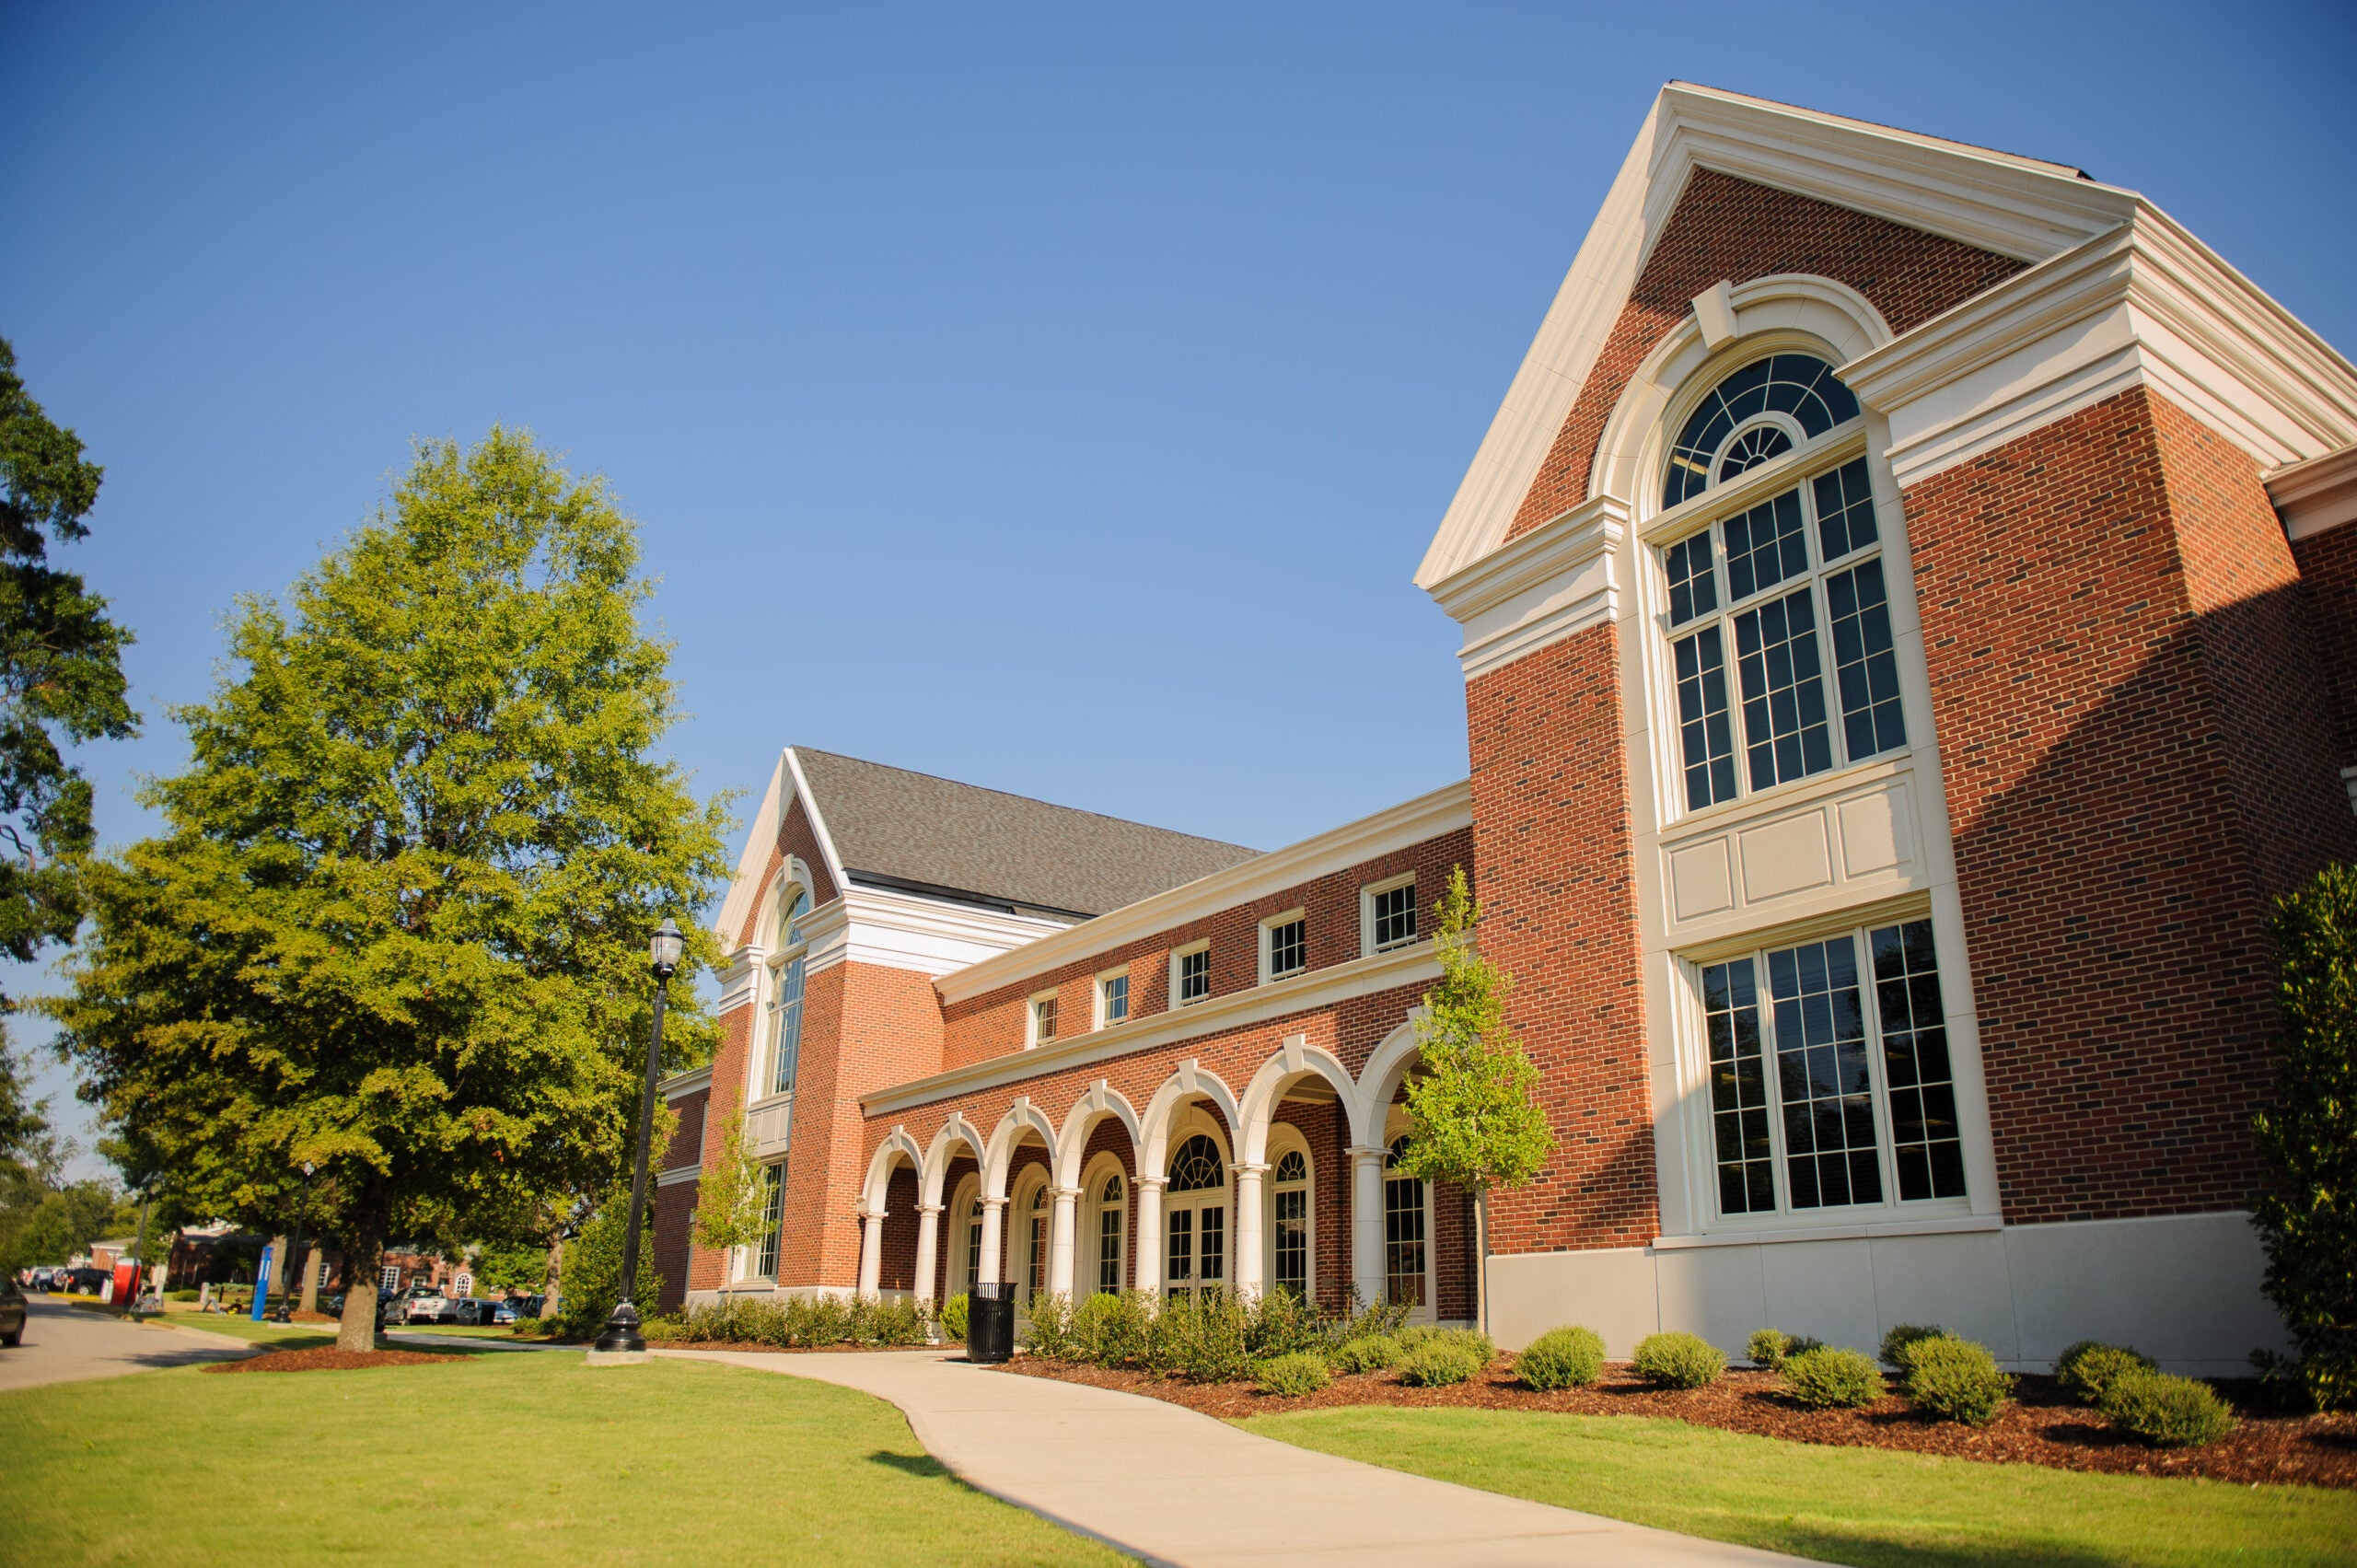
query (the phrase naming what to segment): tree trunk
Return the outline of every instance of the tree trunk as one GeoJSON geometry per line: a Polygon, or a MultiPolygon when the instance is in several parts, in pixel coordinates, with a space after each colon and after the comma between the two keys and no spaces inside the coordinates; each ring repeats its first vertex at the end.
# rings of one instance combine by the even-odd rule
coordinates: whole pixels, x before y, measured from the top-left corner
{"type": "Polygon", "coordinates": [[[561,1281],[563,1242],[562,1227],[552,1233],[546,1265],[540,1318],[544,1320],[552,1318],[556,1315],[561,1281]]]}
{"type": "Polygon", "coordinates": [[[377,1279],[380,1273],[386,1225],[380,1217],[360,1216],[354,1219],[346,1256],[346,1293],[336,1344],[338,1349],[366,1353],[376,1351],[377,1279]]]}

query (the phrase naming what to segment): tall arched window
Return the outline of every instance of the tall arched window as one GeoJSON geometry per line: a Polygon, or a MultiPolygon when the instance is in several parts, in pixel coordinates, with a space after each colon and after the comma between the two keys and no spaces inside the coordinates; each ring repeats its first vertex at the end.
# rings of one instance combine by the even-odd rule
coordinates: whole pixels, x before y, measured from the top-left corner
{"type": "Polygon", "coordinates": [[[981,1252],[983,1226],[983,1206],[978,1191],[970,1198],[963,1221],[965,1231],[965,1257],[960,1291],[970,1294],[980,1277],[981,1252]]]}
{"type": "Polygon", "coordinates": [[[772,1070],[770,1094],[790,1093],[796,1077],[804,1001],[806,953],[800,922],[808,906],[807,893],[795,886],[782,899],[778,932],[779,953],[772,1003],[774,1016],[771,1055],[772,1070]]]}
{"type": "Polygon", "coordinates": [[[1277,1160],[1271,1180],[1271,1280],[1274,1287],[1306,1302],[1309,1295],[1312,1246],[1310,1218],[1311,1187],[1308,1161],[1299,1149],[1288,1149],[1277,1160]]]}
{"type": "Polygon", "coordinates": [[[1387,1301],[1418,1309],[1429,1305],[1427,1280],[1426,1193],[1424,1181],[1397,1169],[1409,1144],[1405,1135],[1395,1138],[1388,1147],[1385,1190],[1385,1253],[1387,1301]]]}
{"type": "Polygon", "coordinates": [[[1675,505],[1859,416],[1858,401],[1825,360],[1806,354],[1786,353],[1759,358],[1725,377],[1705,395],[1685,424],[1673,446],[1665,482],[1663,507],[1675,505]]]}
{"type": "Polygon", "coordinates": [[[1022,1282],[1027,1300],[1048,1289],[1050,1237],[1052,1212],[1050,1184],[1043,1179],[1031,1192],[1026,1210],[1025,1236],[1027,1244],[1022,1282]]]}
{"type": "Polygon", "coordinates": [[[750,1272],[755,1278],[773,1281],[778,1268],[782,1234],[784,1188],[785,1177],[785,1164],[782,1161],[763,1167],[764,1196],[762,1237],[755,1248],[750,1272]]]}
{"type": "Polygon", "coordinates": [[[1097,1249],[1096,1289],[1104,1294],[1117,1293],[1122,1288],[1124,1237],[1126,1216],[1126,1188],[1121,1175],[1109,1172],[1095,1193],[1097,1214],[1096,1228],[1097,1249]]]}
{"type": "Polygon", "coordinates": [[[1225,1280],[1225,1221],[1227,1210],[1227,1174],[1219,1144],[1206,1133],[1196,1133],[1185,1139],[1172,1158],[1164,1203],[1167,1244],[1165,1279],[1167,1291],[1209,1291],[1224,1287],[1225,1280]]]}

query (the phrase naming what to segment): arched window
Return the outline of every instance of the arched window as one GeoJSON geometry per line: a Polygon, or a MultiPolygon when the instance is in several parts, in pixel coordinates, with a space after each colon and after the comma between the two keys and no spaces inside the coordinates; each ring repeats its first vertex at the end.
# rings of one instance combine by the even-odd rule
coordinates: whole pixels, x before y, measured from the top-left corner
{"type": "Polygon", "coordinates": [[[472,1274],[462,1271],[456,1274],[453,1281],[452,1294],[454,1297],[460,1299],[471,1298],[473,1281],[472,1274]]]}
{"type": "Polygon", "coordinates": [[[1217,1143],[1206,1133],[1196,1133],[1185,1139],[1172,1158],[1165,1200],[1166,1241],[1165,1287],[1172,1292],[1215,1290],[1225,1286],[1227,1177],[1224,1157],[1217,1143]]]}
{"type": "Polygon", "coordinates": [[[981,1250],[983,1227],[983,1205],[978,1192],[970,1200],[964,1221],[966,1247],[962,1285],[963,1292],[970,1294],[980,1277],[981,1250]]]}
{"type": "Polygon", "coordinates": [[[764,1198],[762,1239],[756,1246],[751,1272],[755,1278],[774,1281],[778,1267],[782,1234],[783,1206],[785,1165],[781,1161],[763,1167],[764,1198]]]}
{"type": "Polygon", "coordinates": [[[809,905],[807,892],[798,886],[789,889],[781,900],[778,936],[780,952],[772,1004],[774,1014],[770,1094],[785,1094],[794,1088],[796,1077],[805,988],[805,953],[800,920],[809,905]]]}
{"type": "Polygon", "coordinates": [[[1296,1299],[1306,1301],[1309,1294],[1312,1245],[1310,1220],[1311,1186],[1308,1162],[1301,1151],[1290,1148],[1279,1157],[1271,1176],[1271,1278],[1274,1288],[1291,1293],[1296,1299]]]}
{"type": "Polygon", "coordinates": [[[1033,1190],[1028,1208],[1026,1268],[1023,1280],[1027,1299],[1048,1289],[1050,1237],[1052,1212],[1050,1184],[1043,1180],[1033,1190]]]}
{"type": "Polygon", "coordinates": [[[1663,505],[1668,508],[1859,416],[1858,401],[1825,360],[1807,354],[1783,353],[1755,360],[1724,377],[1698,404],[1673,445],[1666,475],[1663,505]]]}
{"type": "Polygon", "coordinates": [[[1122,1177],[1117,1173],[1109,1174],[1095,1194],[1097,1207],[1096,1289],[1102,1293],[1118,1293],[1122,1287],[1123,1267],[1123,1244],[1126,1217],[1126,1191],[1122,1177]]]}
{"type": "Polygon", "coordinates": [[[1425,1182],[1397,1169],[1409,1144],[1405,1135],[1395,1138],[1388,1147],[1385,1190],[1385,1256],[1387,1301],[1414,1308],[1428,1307],[1425,1182]]]}

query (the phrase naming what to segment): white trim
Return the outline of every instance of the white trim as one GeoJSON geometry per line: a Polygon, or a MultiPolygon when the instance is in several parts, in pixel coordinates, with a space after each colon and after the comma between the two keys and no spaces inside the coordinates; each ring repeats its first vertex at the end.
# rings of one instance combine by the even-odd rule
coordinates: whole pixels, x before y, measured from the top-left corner
{"type": "Polygon", "coordinates": [[[1086,1261],[1086,1290],[1080,1284],[1085,1272],[1076,1266],[1073,1295],[1075,1300],[1105,1292],[1101,1282],[1103,1215],[1109,1211],[1119,1212],[1121,1235],[1116,1260],[1115,1293],[1127,1288],[1133,1272],[1129,1254],[1135,1233],[1133,1212],[1135,1184],[1132,1173],[1115,1153],[1102,1150],[1089,1160],[1079,1183],[1079,1209],[1086,1217],[1085,1239],[1076,1241],[1075,1249],[1086,1261]],[[1107,1204],[1100,1196],[1107,1177],[1119,1177],[1123,1193],[1118,1203],[1107,1204]]]}
{"type": "Polygon", "coordinates": [[[1618,618],[1620,596],[1612,559],[1630,525],[1630,507],[1615,496],[1599,496],[1429,587],[1437,603],[1465,628],[1459,659],[1468,681],[1585,629],[1618,618]]]}
{"type": "Polygon", "coordinates": [[[1890,418],[1889,461],[1902,489],[2135,385],[2149,386],[2243,447],[2264,468],[2302,463],[2357,442],[2357,368],[2176,224],[2139,199],[2128,222],[2005,282],[1840,369],[1861,400],[1890,418]]]}
{"type": "Polygon", "coordinates": [[[1097,972],[1092,979],[1092,1030],[1100,1030],[1113,1024],[1126,1022],[1132,1014],[1130,967],[1126,964],[1097,972]],[[1123,987],[1121,1018],[1115,1019],[1109,1016],[1109,986],[1117,980],[1123,987]]]}
{"type": "Polygon", "coordinates": [[[1469,782],[1460,780],[1419,797],[1043,937],[1019,951],[983,960],[935,980],[944,1002],[954,1004],[1019,983],[1038,974],[1135,942],[1153,938],[1188,924],[1471,825],[1469,782]]]}
{"type": "Polygon", "coordinates": [[[1410,871],[1363,885],[1360,890],[1361,954],[1366,956],[1411,946],[1423,936],[1422,912],[1417,899],[1411,898],[1411,923],[1417,929],[1410,935],[1387,944],[1378,944],[1376,938],[1376,920],[1375,900],[1378,895],[1404,887],[1414,888],[1417,882],[1416,873],[1410,871]]]}
{"type": "Polygon", "coordinates": [[[1664,1251],[1741,1245],[1772,1245],[1871,1237],[1891,1237],[2000,1230],[2005,1227],[2001,1215],[1991,1214],[1805,1226],[1791,1226],[1688,1236],[1658,1236],[1649,1244],[1655,1251],[1664,1251]]]}
{"type": "Polygon", "coordinates": [[[935,980],[1069,928],[1063,923],[1004,913],[893,890],[853,886],[839,899],[805,916],[802,923],[809,952],[807,972],[815,973],[849,961],[916,971],[935,980]]]}
{"type": "Polygon", "coordinates": [[[1321,1218],[1318,1199],[1318,1160],[1306,1134],[1292,1122],[1272,1121],[1269,1127],[1265,1157],[1266,1171],[1260,1182],[1264,1212],[1262,1232],[1265,1257],[1261,1278],[1270,1290],[1276,1288],[1278,1170],[1286,1153],[1298,1152],[1306,1168],[1305,1219],[1307,1255],[1304,1285],[1306,1301],[1313,1305],[1318,1300],[1318,1225],[1321,1218]]]}
{"type": "Polygon", "coordinates": [[[2357,520],[2357,445],[2353,445],[2275,470],[2265,478],[2270,498],[2282,517],[2288,540],[2296,541],[2357,520]]]}
{"type": "Polygon", "coordinates": [[[1308,972],[1306,906],[1295,906],[1288,911],[1261,919],[1258,927],[1258,984],[1265,986],[1308,972]],[[1296,922],[1303,924],[1303,949],[1301,964],[1281,975],[1274,973],[1274,936],[1278,928],[1296,922]]]}
{"type": "MultiPolygon", "coordinates": [[[[1041,1032],[1042,1009],[1049,1009],[1051,1016],[1061,1011],[1058,1006],[1059,988],[1051,987],[1027,997],[1025,1047],[1028,1051],[1053,1044],[1060,1036],[1052,1030],[1043,1036],[1041,1032]]],[[[1061,1025],[1061,1018],[1056,1018],[1054,1023],[1061,1025]]]]}
{"type": "Polygon", "coordinates": [[[702,1166],[686,1166],[668,1169],[657,1173],[655,1179],[656,1187],[670,1187],[698,1180],[702,1174],[702,1166]]]}
{"type": "Polygon", "coordinates": [[[1173,1012],[1198,1007],[1211,1000],[1209,968],[1207,958],[1204,977],[1206,988],[1202,995],[1188,998],[1181,995],[1181,959],[1208,953],[1211,945],[1208,937],[1198,939],[1173,947],[1169,951],[1166,1012],[1173,1012]]]}
{"type": "Polygon", "coordinates": [[[1270,985],[1218,994],[1183,1009],[1144,1016],[1096,1033],[1074,1036],[1032,1051],[1008,1053],[874,1091],[860,1098],[864,1114],[871,1117],[913,1109],[939,1100],[1099,1063],[1215,1032],[1334,1005],[1360,996],[1438,981],[1441,970],[1429,938],[1384,954],[1317,969],[1270,985]]]}
{"type": "Polygon", "coordinates": [[[668,1103],[682,1098],[699,1090],[709,1089],[713,1068],[707,1064],[702,1067],[675,1074],[661,1081],[657,1086],[668,1103]]]}

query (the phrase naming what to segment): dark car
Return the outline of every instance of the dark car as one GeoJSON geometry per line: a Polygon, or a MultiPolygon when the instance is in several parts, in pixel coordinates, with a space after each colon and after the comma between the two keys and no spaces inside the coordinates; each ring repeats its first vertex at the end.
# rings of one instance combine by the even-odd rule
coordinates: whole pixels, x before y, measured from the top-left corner
{"type": "Polygon", "coordinates": [[[513,1311],[517,1319],[537,1318],[541,1316],[544,1297],[538,1295],[510,1296],[505,1303],[513,1311]]]}
{"type": "Polygon", "coordinates": [[[20,1344],[29,1311],[26,1296],[13,1274],[0,1272],[0,1346],[14,1348],[20,1344]]]}
{"type": "Polygon", "coordinates": [[[111,1277],[110,1271],[87,1267],[62,1270],[53,1278],[53,1288],[62,1292],[98,1295],[111,1277]]]}

